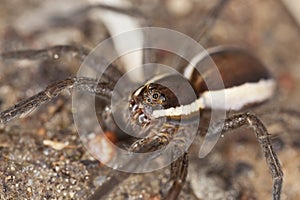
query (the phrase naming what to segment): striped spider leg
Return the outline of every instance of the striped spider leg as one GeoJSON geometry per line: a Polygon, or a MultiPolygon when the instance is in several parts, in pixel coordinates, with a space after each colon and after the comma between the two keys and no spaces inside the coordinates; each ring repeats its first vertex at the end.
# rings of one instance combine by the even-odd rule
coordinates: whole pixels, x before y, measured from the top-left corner
{"type": "MultiPolygon", "coordinates": [[[[193,113],[206,109],[240,110],[246,106],[262,103],[267,100],[273,95],[276,84],[272,77],[260,61],[245,50],[234,47],[216,47],[208,50],[210,56],[216,64],[220,72],[226,88],[218,88],[217,86],[212,90],[208,90],[203,78],[196,70],[191,70],[189,65],[184,69],[183,74],[190,82],[198,95],[197,103],[198,107],[193,106],[194,101],[186,105],[179,105],[173,92],[167,88],[163,86],[166,81],[172,81],[176,84],[175,78],[170,75],[166,75],[154,80],[153,82],[149,81],[143,86],[134,92],[130,101],[129,108],[131,115],[132,122],[141,127],[147,127],[153,119],[166,117],[167,121],[163,125],[157,134],[138,140],[132,144],[130,151],[135,152],[149,152],[167,146],[173,138],[176,138],[176,133],[178,126],[173,122],[181,118],[188,119],[193,117],[193,113]],[[209,100],[214,93],[223,93],[225,96],[225,104],[221,104],[212,106],[209,100]]],[[[270,139],[270,135],[262,122],[257,116],[247,113],[242,114],[237,114],[226,118],[224,122],[214,124],[208,128],[206,141],[211,137],[217,139],[214,135],[220,133],[224,134],[229,131],[243,126],[249,126],[253,129],[260,144],[273,179],[273,200],[280,200],[283,173],[277,156],[273,149],[270,139]]],[[[165,199],[176,199],[180,192],[186,179],[188,162],[187,154],[181,149],[183,153],[171,166],[171,176],[173,184],[165,199]]],[[[210,58],[207,55],[195,57],[198,69],[208,64],[206,61],[210,58]]]]}

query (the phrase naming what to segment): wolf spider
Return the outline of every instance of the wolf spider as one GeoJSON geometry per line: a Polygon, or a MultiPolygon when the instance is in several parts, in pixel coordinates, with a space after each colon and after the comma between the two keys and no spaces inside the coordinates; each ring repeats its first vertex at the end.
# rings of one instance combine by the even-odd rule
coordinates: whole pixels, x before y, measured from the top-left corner
{"type": "MultiPolygon", "coordinates": [[[[156,80],[152,82],[148,80],[148,83],[137,89],[131,96],[128,101],[129,117],[133,125],[146,129],[150,125],[155,122],[154,118],[166,117],[167,119],[156,133],[153,132],[143,139],[139,139],[132,144],[128,151],[139,153],[153,151],[161,149],[169,144],[171,140],[176,139],[176,133],[180,127],[174,118],[180,118],[184,115],[189,115],[193,112],[201,112],[206,109],[210,109],[209,105],[205,104],[199,104],[197,108],[185,114],[181,112],[177,113],[167,109],[175,109],[181,106],[177,101],[173,93],[156,80]],[[163,109],[165,114],[161,114],[163,109]]],[[[115,83],[83,77],[71,77],[64,80],[56,82],[50,85],[44,90],[33,96],[24,100],[5,110],[0,113],[0,123],[4,125],[14,119],[20,117],[24,117],[40,106],[50,101],[66,89],[76,89],[91,93],[106,99],[111,99],[115,83]]],[[[281,192],[283,172],[276,154],[273,149],[268,131],[261,120],[256,115],[248,113],[237,114],[227,117],[224,122],[217,123],[211,126],[207,131],[213,135],[221,132],[223,135],[231,130],[239,128],[243,126],[248,126],[252,128],[260,145],[273,179],[273,191],[272,195],[274,200],[279,200],[281,192]]],[[[225,84],[225,89],[229,89],[250,82],[256,84],[262,79],[272,79],[259,60],[243,50],[239,49],[222,47],[216,52],[211,52],[214,61],[218,64],[219,59],[225,55],[237,60],[230,63],[220,64],[218,67],[222,74],[225,84]],[[226,78],[230,71],[226,68],[228,64],[233,64],[232,67],[237,67],[242,62],[249,66],[248,70],[239,72],[238,76],[226,78]]],[[[57,58],[62,54],[71,52],[82,61],[88,54],[90,50],[80,47],[62,45],[39,50],[29,50],[1,53],[2,59],[26,59],[57,58]]],[[[188,154],[187,149],[183,149],[178,146],[181,155],[171,164],[171,180],[172,186],[164,198],[172,200],[177,198],[186,180],[188,165],[188,154]]],[[[205,84],[197,79],[202,76],[193,77],[191,73],[191,77],[187,77],[200,99],[207,90],[202,84],[205,84]]],[[[89,199],[98,199],[106,195],[111,189],[105,188],[109,184],[105,184],[94,193],[89,199]]],[[[116,78],[111,74],[123,74],[116,69],[111,72],[109,71],[104,74],[104,78],[113,80],[116,78]]],[[[244,103],[242,107],[248,104],[260,103],[271,97],[271,95],[261,99],[257,99],[244,103]]],[[[220,11],[220,4],[213,12],[214,19],[220,11]]],[[[239,110],[241,107],[235,107],[235,101],[227,110],[235,109],[239,110]]],[[[202,35],[207,25],[204,26],[200,35],[202,35]]],[[[168,76],[158,80],[168,79],[168,76]]]]}

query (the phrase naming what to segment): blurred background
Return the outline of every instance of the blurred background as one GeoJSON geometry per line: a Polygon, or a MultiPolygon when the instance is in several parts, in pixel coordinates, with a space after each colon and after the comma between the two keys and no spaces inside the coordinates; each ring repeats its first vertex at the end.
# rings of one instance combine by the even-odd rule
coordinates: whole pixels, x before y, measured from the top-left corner
{"type": "MultiPolygon", "coordinates": [[[[233,45],[245,48],[260,58],[278,81],[278,93],[271,101],[250,111],[262,118],[271,134],[274,147],[283,166],[284,176],[282,199],[300,199],[300,126],[298,122],[300,117],[299,101],[300,93],[300,25],[300,6],[298,0],[229,0],[216,20],[199,41],[205,48],[220,45],[233,45]]],[[[71,96],[64,94],[47,105],[42,107],[30,117],[15,121],[0,129],[0,199],[86,199],[115,172],[97,161],[86,151],[78,137],[71,113],[71,96]]],[[[197,39],[202,32],[199,28],[204,22],[210,22],[210,10],[220,2],[216,0],[132,0],[128,1],[74,0],[44,0],[2,0],[0,10],[0,53],[28,49],[41,49],[56,45],[66,44],[86,47],[91,49],[111,34],[100,16],[108,10],[96,7],[98,3],[108,3],[124,9],[133,19],[142,26],[156,26],[174,29],[197,39]]],[[[253,133],[247,129],[239,129],[221,138],[213,151],[201,161],[198,157],[198,146],[191,150],[188,179],[179,199],[271,199],[272,181],[260,148],[253,133]]],[[[15,103],[40,91],[53,82],[76,74],[81,62],[70,53],[66,53],[58,59],[40,58],[28,60],[1,59],[0,68],[0,110],[4,110],[15,103]]],[[[167,191],[169,186],[165,184],[170,173],[168,168],[151,173],[130,176],[118,187],[112,185],[113,190],[107,199],[161,199],[161,194],[167,191]]],[[[155,58],[166,64],[171,63],[170,58],[162,54],[155,58]]],[[[109,156],[113,156],[113,150],[103,149],[109,156]]],[[[113,11],[109,11],[113,15],[118,15],[113,11]]],[[[117,23],[113,26],[121,25],[117,23]]]]}

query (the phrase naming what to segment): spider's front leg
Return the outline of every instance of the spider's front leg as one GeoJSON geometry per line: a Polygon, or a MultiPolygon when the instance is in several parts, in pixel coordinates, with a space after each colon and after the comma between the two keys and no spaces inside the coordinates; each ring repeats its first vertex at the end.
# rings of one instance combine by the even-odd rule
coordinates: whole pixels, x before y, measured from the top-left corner
{"type": "MultiPolygon", "coordinates": [[[[224,126],[222,131],[223,135],[226,132],[240,127],[246,125],[250,126],[254,131],[262,149],[265,158],[269,168],[271,174],[273,179],[273,200],[280,200],[281,191],[282,185],[283,174],[280,163],[275,152],[274,151],[271,142],[270,136],[266,128],[260,119],[256,116],[252,114],[248,113],[243,113],[245,114],[237,114],[230,117],[225,120],[224,126]]],[[[213,133],[214,129],[210,129],[208,133],[213,133]]]]}
{"type": "Polygon", "coordinates": [[[179,139],[177,145],[177,138],[175,134],[179,130],[179,126],[174,124],[169,123],[165,123],[159,133],[149,137],[138,140],[132,144],[129,150],[131,152],[139,153],[143,153],[157,150],[167,146],[173,138],[176,143],[172,150],[172,154],[177,157],[174,162],[172,162],[170,167],[171,173],[170,182],[172,182],[172,185],[168,192],[164,198],[164,199],[168,200],[172,200],[177,199],[183,187],[186,180],[188,169],[188,154],[183,150],[181,142],[185,142],[179,139]]]}
{"type": "Polygon", "coordinates": [[[129,152],[142,153],[154,151],[162,148],[168,145],[172,139],[174,135],[178,129],[178,125],[173,124],[165,123],[159,133],[153,135],[142,139],[140,139],[134,142],[129,149],[129,152]]]}
{"type": "Polygon", "coordinates": [[[50,85],[44,90],[29,98],[24,100],[9,108],[1,112],[0,113],[0,124],[5,124],[13,119],[19,117],[19,118],[26,117],[30,113],[40,106],[50,101],[61,93],[65,90],[74,88],[79,90],[84,91],[104,97],[110,99],[113,89],[112,84],[99,82],[95,79],[83,77],[74,77],[72,78],[68,78],[50,85]]]}

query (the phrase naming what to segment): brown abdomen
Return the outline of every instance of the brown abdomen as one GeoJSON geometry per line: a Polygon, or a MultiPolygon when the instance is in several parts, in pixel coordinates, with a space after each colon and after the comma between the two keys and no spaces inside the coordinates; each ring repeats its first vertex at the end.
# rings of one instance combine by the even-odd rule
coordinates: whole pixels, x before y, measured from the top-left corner
{"type": "Polygon", "coordinates": [[[196,65],[197,70],[185,69],[192,66],[190,65],[183,69],[183,72],[190,81],[195,90],[199,95],[208,90],[217,90],[229,88],[241,85],[245,83],[254,83],[260,80],[265,79],[270,79],[272,78],[270,74],[263,64],[255,57],[247,51],[243,49],[232,47],[218,47],[216,48],[208,49],[208,54],[199,59],[196,65]],[[223,84],[218,81],[219,77],[221,77],[223,84]],[[219,76],[215,75],[219,70],[219,76]],[[190,70],[191,73],[185,73],[190,70]]]}

